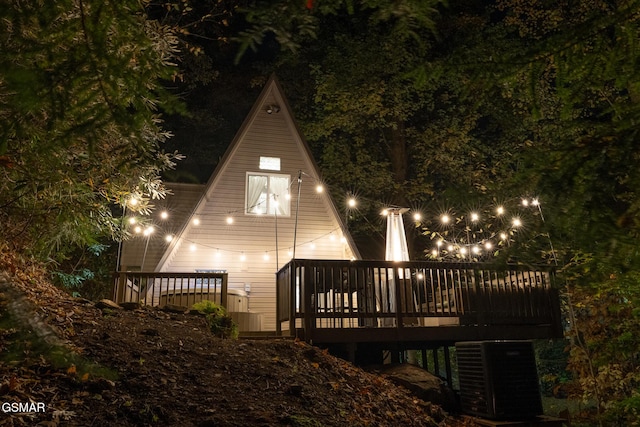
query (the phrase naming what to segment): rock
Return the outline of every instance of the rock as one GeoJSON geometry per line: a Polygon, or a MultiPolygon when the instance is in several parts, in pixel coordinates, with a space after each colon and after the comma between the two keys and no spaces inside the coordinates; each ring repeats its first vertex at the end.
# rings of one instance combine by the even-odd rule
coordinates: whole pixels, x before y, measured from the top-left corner
{"type": "Polygon", "coordinates": [[[123,309],[131,311],[135,310],[140,309],[141,306],[140,303],[136,302],[124,302],[120,304],[120,305],[123,309]]]}
{"type": "Polygon", "coordinates": [[[105,308],[112,309],[122,309],[122,307],[118,304],[111,300],[107,299],[103,299],[95,303],[95,307],[99,309],[107,309],[105,308]]]}
{"type": "Polygon", "coordinates": [[[293,384],[288,387],[286,393],[293,396],[301,397],[303,389],[302,385],[297,384],[293,384]]]}
{"type": "Polygon", "coordinates": [[[161,309],[168,312],[179,313],[184,313],[189,309],[186,307],[177,305],[167,304],[161,309]]]}
{"type": "Polygon", "coordinates": [[[398,365],[385,365],[380,372],[391,381],[396,384],[404,387],[417,397],[425,401],[439,405],[449,412],[456,411],[458,406],[455,394],[440,378],[417,366],[409,364],[402,364],[398,365]]]}

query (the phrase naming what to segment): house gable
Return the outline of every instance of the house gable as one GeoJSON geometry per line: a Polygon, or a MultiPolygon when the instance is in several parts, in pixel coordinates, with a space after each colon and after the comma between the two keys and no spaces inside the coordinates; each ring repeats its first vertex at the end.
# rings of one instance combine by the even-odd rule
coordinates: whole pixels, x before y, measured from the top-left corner
{"type": "Polygon", "coordinates": [[[276,78],[272,75],[223,158],[208,182],[202,195],[181,230],[167,247],[155,270],[167,272],[192,272],[198,270],[225,270],[229,275],[229,288],[250,292],[250,311],[265,313],[265,329],[273,329],[275,324],[275,272],[292,258],[294,251],[296,258],[325,259],[358,259],[359,255],[327,191],[317,193],[316,188],[321,181],[319,170],[296,124],[287,101],[276,78]],[[247,213],[248,194],[247,179],[252,175],[287,178],[290,198],[277,203],[289,203],[289,208],[266,214],[247,213]],[[261,166],[261,157],[268,162],[261,166]],[[279,171],[276,165],[279,158],[279,171]]]}

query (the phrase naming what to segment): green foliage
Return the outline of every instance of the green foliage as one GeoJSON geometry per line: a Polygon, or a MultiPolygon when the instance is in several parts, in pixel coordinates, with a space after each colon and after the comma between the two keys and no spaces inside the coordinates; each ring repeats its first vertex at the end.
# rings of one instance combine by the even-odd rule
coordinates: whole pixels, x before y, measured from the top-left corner
{"type": "MultiPolygon", "coordinates": [[[[577,396],[585,401],[592,400],[596,402],[598,419],[608,425],[631,425],[638,420],[637,408],[630,404],[637,398],[640,385],[640,369],[638,362],[640,355],[640,343],[636,331],[640,330],[640,276],[639,272],[612,273],[607,277],[600,273],[598,263],[591,263],[591,267],[597,268],[588,275],[595,280],[588,286],[574,284],[567,289],[570,301],[569,311],[571,348],[568,368],[575,374],[581,395],[577,396]]],[[[589,271],[589,258],[585,257],[567,268],[575,270],[578,268],[589,271]]],[[[577,277],[582,278],[585,273],[581,273],[577,277]]]]}
{"type": "Polygon", "coordinates": [[[368,16],[367,24],[374,28],[384,25],[389,27],[393,37],[402,40],[411,40],[418,43],[422,42],[424,29],[434,29],[434,18],[436,5],[443,3],[439,0],[420,1],[406,0],[319,0],[315,6],[314,1],[305,2],[297,0],[280,0],[276,2],[261,2],[243,11],[250,26],[247,30],[242,31],[235,39],[240,47],[235,61],[239,61],[249,48],[255,52],[267,36],[274,36],[279,45],[284,49],[293,52],[299,52],[302,45],[310,39],[315,39],[322,30],[323,23],[317,17],[329,16],[333,19],[340,15],[364,15],[368,16]]]}
{"type": "Polygon", "coordinates": [[[205,318],[208,325],[213,334],[221,338],[226,338],[237,339],[239,334],[238,327],[234,322],[224,307],[212,301],[206,300],[193,304],[192,310],[205,314],[205,318]]]}
{"type": "Polygon", "coordinates": [[[71,274],[65,273],[60,271],[54,272],[54,278],[56,278],[59,285],[71,291],[72,296],[80,296],[80,293],[76,289],[80,288],[85,281],[94,278],[94,274],[90,269],[83,268],[71,274]]]}
{"type": "MultiPolygon", "coordinates": [[[[17,248],[28,251],[43,259],[63,260],[74,248],[97,243],[100,236],[119,237],[120,226],[111,209],[114,204],[123,204],[132,193],[147,194],[149,199],[163,197],[164,191],[159,176],[161,171],[171,167],[180,156],[163,152],[161,146],[170,135],[160,128],[159,107],[171,112],[175,104],[158,82],[172,77],[175,38],[169,29],[146,18],[139,2],[133,1],[104,2],[63,0],[58,2],[10,1],[2,8],[0,26],[0,130],[1,161],[0,166],[0,234],[17,248]]],[[[145,199],[140,209],[150,208],[149,200],[145,199]]]]}

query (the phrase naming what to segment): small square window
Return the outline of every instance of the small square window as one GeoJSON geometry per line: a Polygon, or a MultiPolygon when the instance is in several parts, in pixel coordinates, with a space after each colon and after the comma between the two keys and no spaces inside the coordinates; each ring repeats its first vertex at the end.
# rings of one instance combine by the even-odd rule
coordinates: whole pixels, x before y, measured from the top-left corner
{"type": "Polygon", "coordinates": [[[265,157],[261,156],[260,159],[259,168],[262,170],[267,170],[280,171],[281,168],[280,163],[280,158],[272,157],[265,157]]]}

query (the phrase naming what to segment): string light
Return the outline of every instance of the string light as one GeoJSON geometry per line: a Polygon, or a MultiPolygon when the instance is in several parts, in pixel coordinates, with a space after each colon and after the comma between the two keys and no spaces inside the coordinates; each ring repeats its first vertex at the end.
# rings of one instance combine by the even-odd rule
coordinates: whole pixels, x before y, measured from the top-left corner
{"type": "Polygon", "coordinates": [[[498,216],[503,215],[505,212],[505,210],[503,206],[499,206],[496,208],[496,212],[498,216]]]}
{"type": "Polygon", "coordinates": [[[446,214],[445,214],[441,216],[441,222],[444,224],[448,224],[450,221],[450,217],[446,214]]]}
{"type": "Polygon", "coordinates": [[[161,219],[166,219],[164,220],[168,219],[169,215],[167,211],[162,211],[160,215],[161,219]]]}
{"type": "Polygon", "coordinates": [[[165,238],[166,242],[171,242],[173,240],[173,236],[170,234],[166,235],[165,238]]]}
{"type": "Polygon", "coordinates": [[[512,224],[514,227],[518,227],[522,226],[522,223],[520,219],[516,217],[517,218],[513,218],[512,223],[512,224]]]}
{"type": "Polygon", "coordinates": [[[136,226],[134,229],[135,233],[137,233],[138,234],[142,232],[142,228],[140,226],[136,226]]]}
{"type": "Polygon", "coordinates": [[[477,213],[473,212],[472,214],[471,212],[471,219],[474,223],[475,222],[479,220],[479,215],[477,213]]]}
{"type": "Polygon", "coordinates": [[[324,187],[320,184],[319,183],[316,187],[316,192],[319,193],[323,193],[324,189],[324,187]]]}
{"type": "Polygon", "coordinates": [[[193,244],[190,244],[190,251],[195,252],[197,248],[195,244],[191,243],[193,244]]]}
{"type": "Polygon", "coordinates": [[[193,224],[193,225],[197,226],[200,225],[200,219],[198,218],[194,218],[192,222],[193,224]]]}
{"type": "Polygon", "coordinates": [[[135,217],[130,217],[129,220],[129,224],[133,224],[132,225],[136,223],[137,221],[135,217]]]}
{"type": "Polygon", "coordinates": [[[357,204],[357,203],[356,199],[352,197],[353,198],[349,198],[347,203],[350,208],[355,208],[357,204]]]}
{"type": "Polygon", "coordinates": [[[228,216],[226,219],[226,223],[229,225],[233,224],[234,222],[234,218],[232,216],[228,216]]]}
{"type": "Polygon", "coordinates": [[[244,252],[241,252],[240,259],[242,262],[246,261],[246,256],[244,252]]]}
{"type": "Polygon", "coordinates": [[[414,221],[421,221],[422,217],[420,213],[418,212],[417,212],[413,214],[414,221]]]}

